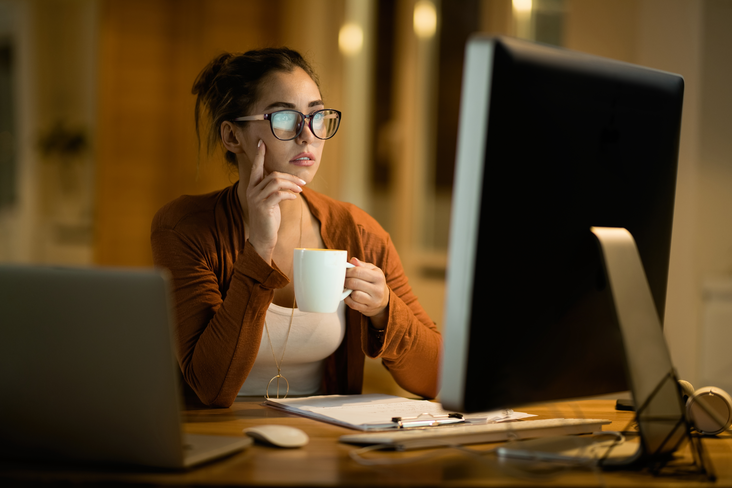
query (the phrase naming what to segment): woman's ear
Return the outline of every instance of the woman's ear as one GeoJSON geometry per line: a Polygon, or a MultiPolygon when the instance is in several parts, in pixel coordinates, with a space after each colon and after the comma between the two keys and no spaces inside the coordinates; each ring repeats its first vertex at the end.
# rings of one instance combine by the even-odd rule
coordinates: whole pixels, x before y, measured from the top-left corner
{"type": "Polygon", "coordinates": [[[225,121],[221,123],[220,134],[224,148],[228,151],[237,154],[244,153],[244,143],[242,129],[229,121],[225,121]]]}

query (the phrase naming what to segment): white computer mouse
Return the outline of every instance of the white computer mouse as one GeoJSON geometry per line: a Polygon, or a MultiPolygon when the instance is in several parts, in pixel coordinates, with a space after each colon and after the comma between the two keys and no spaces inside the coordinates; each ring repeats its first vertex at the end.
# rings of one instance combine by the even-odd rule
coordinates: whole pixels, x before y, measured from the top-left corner
{"type": "Polygon", "coordinates": [[[243,430],[245,434],[257,440],[273,446],[287,448],[295,448],[304,446],[309,442],[309,438],[305,432],[297,428],[283,425],[262,425],[260,426],[250,427],[243,430]]]}

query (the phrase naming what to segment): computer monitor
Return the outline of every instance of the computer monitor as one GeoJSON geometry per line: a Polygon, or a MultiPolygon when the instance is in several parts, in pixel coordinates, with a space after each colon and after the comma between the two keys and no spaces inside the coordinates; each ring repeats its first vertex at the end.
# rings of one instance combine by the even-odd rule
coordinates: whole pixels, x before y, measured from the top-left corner
{"type": "MultiPolygon", "coordinates": [[[[466,50],[450,235],[440,401],[449,409],[470,412],[626,391],[630,389],[626,341],[636,340],[621,332],[603,258],[591,227],[625,228],[635,240],[660,326],[664,313],[671,239],[684,82],[681,76],[559,48],[514,39],[477,36],[469,40],[466,50]]],[[[660,350],[668,351],[660,333],[660,350]]]]}

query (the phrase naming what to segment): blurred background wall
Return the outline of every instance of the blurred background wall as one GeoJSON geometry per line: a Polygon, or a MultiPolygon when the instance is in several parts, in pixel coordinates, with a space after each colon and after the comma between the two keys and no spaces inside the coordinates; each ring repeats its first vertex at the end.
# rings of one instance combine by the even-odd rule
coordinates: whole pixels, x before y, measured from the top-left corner
{"type": "MultiPolygon", "coordinates": [[[[329,142],[314,188],[336,198],[352,202],[372,213],[393,236],[420,300],[438,325],[442,320],[447,241],[463,52],[466,39],[473,32],[514,35],[682,74],[687,82],[665,330],[679,374],[688,380],[710,382],[731,372],[732,366],[718,357],[726,351],[709,350],[732,326],[723,313],[710,322],[710,300],[732,300],[732,292],[725,292],[732,270],[732,136],[732,0],[308,0],[0,0],[0,261],[89,265],[150,266],[149,229],[152,216],[162,204],[184,193],[205,193],[231,184],[238,177],[226,167],[220,154],[198,151],[194,128],[192,83],[200,69],[217,53],[283,45],[299,50],[315,65],[327,105],[344,111],[344,120],[338,136],[329,142]]],[[[369,364],[367,388],[399,392],[380,367],[369,364]]]]}

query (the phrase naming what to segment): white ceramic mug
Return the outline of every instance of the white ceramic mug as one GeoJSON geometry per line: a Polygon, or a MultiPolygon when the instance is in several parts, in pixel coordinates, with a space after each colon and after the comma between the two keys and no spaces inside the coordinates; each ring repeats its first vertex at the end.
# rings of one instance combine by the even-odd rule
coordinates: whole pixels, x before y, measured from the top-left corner
{"type": "Polygon", "coordinates": [[[294,282],[296,299],[298,309],[305,312],[332,313],[336,311],[340,301],[344,300],[353,291],[344,287],[346,269],[355,266],[347,262],[347,251],[343,250],[295,248],[293,258],[294,282]]]}

